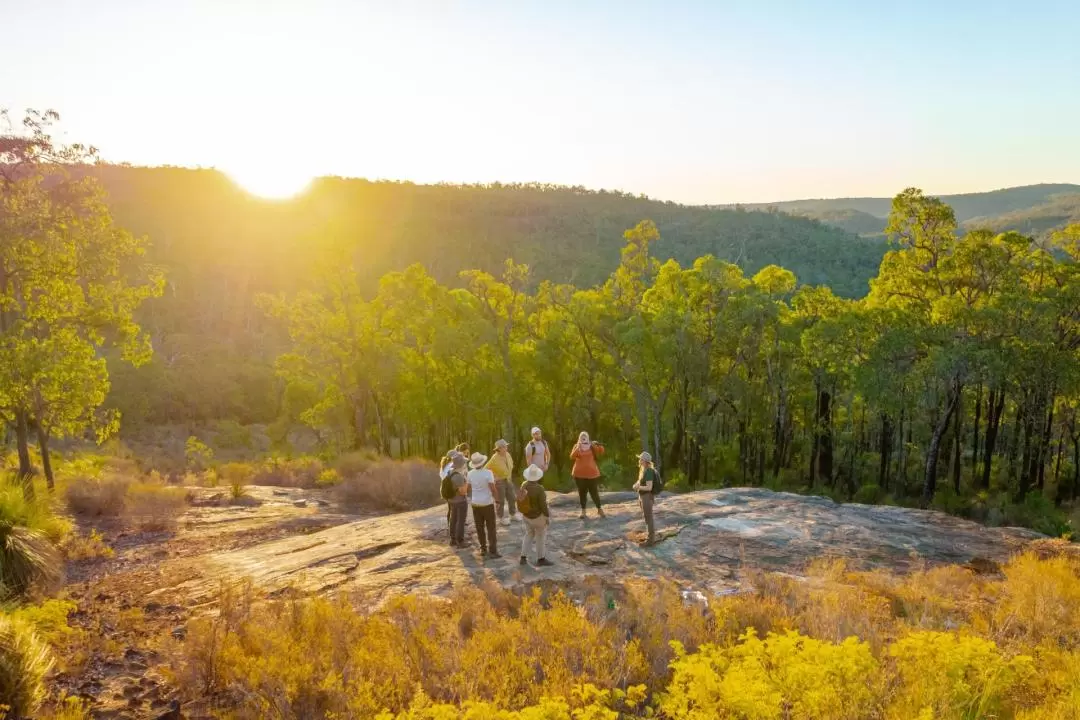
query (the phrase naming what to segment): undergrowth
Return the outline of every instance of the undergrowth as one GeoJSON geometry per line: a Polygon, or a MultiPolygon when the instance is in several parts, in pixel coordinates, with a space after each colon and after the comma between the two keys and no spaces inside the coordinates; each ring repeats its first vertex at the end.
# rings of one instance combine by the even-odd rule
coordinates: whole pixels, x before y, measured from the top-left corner
{"type": "Polygon", "coordinates": [[[661,582],[636,582],[618,590],[598,588],[574,597],[537,588],[525,597],[491,587],[463,589],[449,601],[408,596],[385,600],[350,597],[256,601],[249,587],[225,591],[217,617],[191,621],[185,642],[176,644],[173,679],[193,703],[222,717],[437,719],[505,718],[509,720],[662,717],[683,720],[738,718],[742,720],[1015,718],[1021,720],[1075,719],[1080,689],[1080,558],[1064,543],[1047,543],[1010,561],[999,575],[987,576],[959,567],[934,568],[906,575],[853,571],[838,562],[813,564],[803,582],[775,574],[752,577],[753,593],[686,601],[677,587],[661,582]]]}

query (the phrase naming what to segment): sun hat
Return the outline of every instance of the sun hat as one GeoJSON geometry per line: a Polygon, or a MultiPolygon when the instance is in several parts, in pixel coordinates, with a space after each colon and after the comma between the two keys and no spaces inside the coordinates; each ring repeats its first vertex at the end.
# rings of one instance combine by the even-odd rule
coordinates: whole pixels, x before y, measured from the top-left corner
{"type": "Polygon", "coordinates": [[[651,463],[653,460],[651,454],[646,451],[641,453],[636,457],[640,460],[651,463]]]}
{"type": "Polygon", "coordinates": [[[482,468],[487,461],[488,457],[478,452],[474,452],[471,456],[470,461],[470,466],[475,469],[482,468]]]}
{"type": "Polygon", "coordinates": [[[543,470],[534,464],[532,464],[522,472],[525,480],[535,482],[540,480],[543,476],[543,470]]]}
{"type": "Polygon", "coordinates": [[[460,453],[455,453],[451,458],[452,465],[455,469],[464,467],[467,463],[466,459],[464,455],[460,453]]]}
{"type": "Polygon", "coordinates": [[[531,434],[535,435],[536,434],[541,433],[541,429],[538,427],[534,426],[531,430],[531,434]]]}
{"type": "Polygon", "coordinates": [[[505,439],[498,439],[494,445],[495,449],[507,448],[509,444],[505,439]]]}

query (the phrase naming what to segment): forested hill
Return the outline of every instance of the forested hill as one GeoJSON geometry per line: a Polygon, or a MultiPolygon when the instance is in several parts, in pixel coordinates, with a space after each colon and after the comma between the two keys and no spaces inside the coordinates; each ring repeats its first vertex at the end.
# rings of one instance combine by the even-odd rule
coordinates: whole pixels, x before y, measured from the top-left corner
{"type": "MultiPolygon", "coordinates": [[[[1014,230],[1027,234],[1037,235],[1061,228],[1080,217],[1080,184],[1038,184],[982,192],[938,196],[953,208],[957,219],[967,230],[985,227],[999,231],[1014,230]]],[[[882,234],[891,205],[891,198],[860,197],[856,198],[813,199],[745,205],[749,209],[774,209],[796,216],[815,219],[834,227],[865,236],[882,234]]]]}
{"type": "Polygon", "coordinates": [[[173,277],[184,277],[198,265],[200,274],[224,264],[230,269],[255,262],[252,281],[272,286],[296,273],[297,254],[305,256],[319,243],[342,241],[355,247],[360,271],[373,283],[385,273],[419,261],[441,282],[454,283],[459,270],[477,268],[497,272],[509,256],[532,267],[534,279],[588,285],[602,281],[618,262],[623,232],[645,218],[655,221],[663,235],[655,250],[661,259],[674,258],[684,265],[707,253],[736,262],[751,272],[773,263],[790,269],[805,284],[829,284],[839,295],[862,296],[880,261],[885,245],[866,241],[819,222],[780,213],[686,206],[613,192],[535,185],[450,186],[329,178],[318,179],[309,191],[290,201],[270,202],[250,197],[218,171],[175,168],[104,167],[96,170],[110,194],[114,215],[119,224],[151,238],[155,256],[171,268],[173,277]]]}

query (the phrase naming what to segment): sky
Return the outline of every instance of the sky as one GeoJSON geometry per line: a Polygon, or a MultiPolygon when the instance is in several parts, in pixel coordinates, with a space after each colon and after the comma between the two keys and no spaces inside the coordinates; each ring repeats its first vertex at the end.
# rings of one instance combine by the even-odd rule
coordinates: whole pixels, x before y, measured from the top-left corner
{"type": "Polygon", "coordinates": [[[56,108],[67,140],[93,143],[112,162],[218,167],[255,192],[286,195],[313,176],[334,175],[430,182],[533,181],[616,189],[687,203],[758,202],[812,197],[889,196],[913,184],[934,193],[968,192],[1042,182],[1080,182],[1080,3],[1075,0],[985,0],[668,2],[382,0],[0,0],[4,61],[0,63],[0,108],[56,108]]]}

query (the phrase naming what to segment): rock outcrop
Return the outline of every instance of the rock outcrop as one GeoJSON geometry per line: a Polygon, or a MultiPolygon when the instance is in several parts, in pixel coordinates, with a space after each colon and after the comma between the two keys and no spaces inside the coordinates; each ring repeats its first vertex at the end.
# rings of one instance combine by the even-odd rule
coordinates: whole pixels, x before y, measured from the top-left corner
{"type": "Polygon", "coordinates": [[[989,528],[937,512],[893,507],[837,503],[825,498],[742,488],[660,496],[655,507],[660,542],[651,547],[639,546],[645,529],[634,492],[604,494],[606,518],[578,519],[576,497],[549,493],[552,512],[548,557],[556,566],[541,569],[519,565],[522,523],[498,527],[501,559],[480,559],[470,518],[470,551],[448,548],[445,507],[357,520],[306,535],[288,537],[240,550],[209,555],[204,560],[205,575],[220,578],[251,578],[257,587],[272,593],[292,587],[305,592],[360,591],[383,597],[399,593],[448,594],[457,584],[494,582],[507,587],[544,580],[562,584],[580,583],[590,576],[601,582],[618,582],[631,576],[671,579],[696,592],[721,593],[738,589],[746,568],[798,573],[816,558],[845,558],[852,566],[903,571],[925,564],[972,563],[979,567],[991,567],[1041,535],[1017,528],[989,528]]]}

